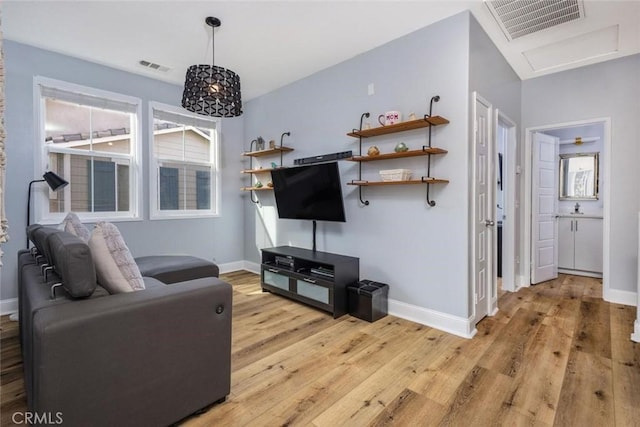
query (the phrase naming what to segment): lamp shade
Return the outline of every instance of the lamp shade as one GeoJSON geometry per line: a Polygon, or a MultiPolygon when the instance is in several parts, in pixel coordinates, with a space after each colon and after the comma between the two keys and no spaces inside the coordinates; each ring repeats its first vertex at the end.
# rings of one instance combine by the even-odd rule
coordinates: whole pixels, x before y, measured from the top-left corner
{"type": "Polygon", "coordinates": [[[51,189],[53,191],[57,191],[63,188],[69,184],[68,182],[53,172],[49,171],[44,173],[43,177],[51,189]]]}
{"type": "Polygon", "coordinates": [[[188,110],[203,115],[217,117],[236,117],[242,115],[242,106],[240,84],[240,78],[235,72],[219,66],[199,64],[190,66],[186,73],[182,102],[182,106],[188,110]]]}

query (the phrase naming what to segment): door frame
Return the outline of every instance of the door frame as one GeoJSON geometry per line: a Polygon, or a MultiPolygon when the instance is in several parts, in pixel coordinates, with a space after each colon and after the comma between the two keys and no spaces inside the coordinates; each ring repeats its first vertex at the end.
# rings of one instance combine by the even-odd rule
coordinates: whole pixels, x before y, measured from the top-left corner
{"type": "MultiPolygon", "coordinates": [[[[477,249],[476,244],[476,206],[475,199],[477,190],[475,177],[476,171],[476,105],[478,101],[488,108],[489,118],[487,123],[489,132],[488,141],[488,163],[487,167],[489,175],[488,180],[494,185],[487,185],[487,191],[492,192],[493,196],[488,198],[492,204],[491,215],[495,218],[496,211],[495,206],[495,172],[496,164],[494,158],[496,148],[495,131],[494,127],[495,121],[492,116],[496,113],[493,105],[474,90],[471,94],[471,130],[472,134],[471,155],[471,192],[472,196],[470,221],[471,225],[471,253],[470,278],[471,290],[470,294],[472,314],[471,322],[474,326],[478,323],[475,299],[477,280],[475,272],[476,253],[477,249]]],[[[484,226],[490,234],[490,238],[486,240],[490,250],[486,250],[487,258],[487,277],[485,293],[487,304],[487,316],[493,316],[498,312],[497,301],[497,274],[495,268],[496,262],[494,254],[497,228],[484,226]]]]}
{"type": "Polygon", "coordinates": [[[505,157],[503,167],[503,181],[507,182],[504,192],[505,197],[504,206],[511,212],[510,219],[503,223],[502,236],[502,290],[513,292],[519,288],[519,284],[516,280],[517,275],[516,250],[516,231],[515,224],[519,211],[516,207],[516,188],[517,184],[516,163],[516,159],[518,151],[517,136],[517,124],[501,111],[497,108],[495,113],[494,152],[497,153],[498,128],[501,123],[507,130],[507,138],[505,142],[505,157]]]}
{"type": "Polygon", "coordinates": [[[601,171],[603,184],[602,194],[603,202],[603,299],[609,301],[610,287],[609,281],[610,261],[610,196],[611,192],[610,183],[611,159],[611,117],[601,117],[567,122],[525,128],[525,155],[523,164],[525,170],[524,195],[522,199],[524,206],[523,212],[522,243],[522,269],[523,279],[522,288],[531,286],[532,224],[532,164],[533,160],[532,153],[532,142],[534,133],[552,129],[584,126],[592,124],[603,124],[604,144],[604,158],[603,167],[601,171]]]}

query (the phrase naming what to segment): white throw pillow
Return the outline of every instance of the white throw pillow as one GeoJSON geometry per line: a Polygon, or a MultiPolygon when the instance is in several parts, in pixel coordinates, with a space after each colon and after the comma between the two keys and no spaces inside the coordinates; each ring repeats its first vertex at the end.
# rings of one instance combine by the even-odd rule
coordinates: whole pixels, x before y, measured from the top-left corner
{"type": "Polygon", "coordinates": [[[139,269],[125,242],[116,226],[110,223],[104,222],[100,222],[95,226],[88,244],[91,250],[99,283],[112,294],[146,289],[139,269]]]}
{"type": "Polygon", "coordinates": [[[63,230],[72,234],[82,239],[83,241],[88,242],[91,236],[91,233],[87,227],[81,222],[76,214],[72,212],[69,212],[62,222],[63,230]]]}

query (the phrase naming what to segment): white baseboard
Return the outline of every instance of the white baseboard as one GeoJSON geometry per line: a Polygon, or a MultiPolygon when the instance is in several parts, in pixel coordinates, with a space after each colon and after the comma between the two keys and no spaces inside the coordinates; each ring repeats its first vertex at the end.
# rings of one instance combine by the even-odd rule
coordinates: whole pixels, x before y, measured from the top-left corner
{"type": "Polygon", "coordinates": [[[614,289],[609,289],[607,290],[603,290],[603,299],[608,302],[625,305],[633,306],[637,306],[637,293],[635,292],[618,290],[614,289]]]}
{"type": "Polygon", "coordinates": [[[634,322],[634,332],[631,336],[631,339],[632,341],[640,343],[640,318],[634,322]]]}
{"type": "Polygon", "coordinates": [[[256,274],[261,274],[261,268],[259,263],[250,262],[245,260],[244,263],[244,267],[243,269],[256,274]]]}
{"type": "Polygon", "coordinates": [[[412,321],[444,331],[461,337],[471,339],[477,332],[472,318],[464,318],[421,307],[390,299],[388,302],[388,308],[389,314],[402,318],[406,320],[412,321]]]}
{"type": "Polygon", "coordinates": [[[235,261],[237,262],[232,262],[220,264],[218,264],[219,270],[220,268],[220,273],[227,273],[235,271],[243,270],[244,268],[244,261],[235,261]]]}
{"type": "Polygon", "coordinates": [[[260,274],[260,264],[244,260],[242,261],[238,261],[220,264],[218,264],[219,269],[221,274],[228,273],[236,271],[245,270],[258,274],[260,274]]]}
{"type": "Polygon", "coordinates": [[[0,300],[0,315],[4,315],[11,314],[18,311],[18,298],[13,298],[9,299],[6,299],[0,300]]]}

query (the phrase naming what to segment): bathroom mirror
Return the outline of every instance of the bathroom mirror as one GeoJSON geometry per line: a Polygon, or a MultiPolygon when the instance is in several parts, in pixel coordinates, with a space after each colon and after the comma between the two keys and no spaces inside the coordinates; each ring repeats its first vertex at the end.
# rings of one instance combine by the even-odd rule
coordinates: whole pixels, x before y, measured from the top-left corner
{"type": "Polygon", "coordinates": [[[583,153],[561,154],[559,165],[559,200],[594,200],[598,199],[598,177],[599,153],[595,152],[591,153],[583,153]]]}

